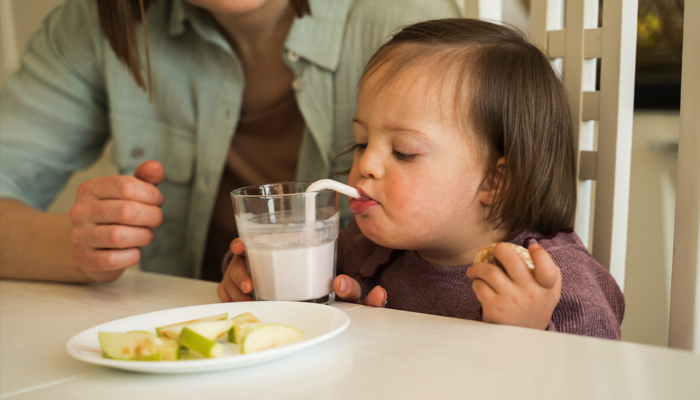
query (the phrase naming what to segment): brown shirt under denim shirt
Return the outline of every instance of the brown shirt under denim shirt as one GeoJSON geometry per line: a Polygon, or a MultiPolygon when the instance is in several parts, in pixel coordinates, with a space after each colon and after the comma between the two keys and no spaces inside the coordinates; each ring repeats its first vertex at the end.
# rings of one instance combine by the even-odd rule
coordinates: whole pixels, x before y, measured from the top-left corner
{"type": "Polygon", "coordinates": [[[276,103],[262,110],[248,113],[242,113],[231,144],[215,204],[208,233],[201,279],[220,282],[222,278],[221,269],[221,260],[227,252],[231,241],[238,237],[230,194],[232,190],[246,186],[295,180],[296,165],[304,127],[304,121],[298,108],[294,94],[290,86],[290,92],[276,103]]]}

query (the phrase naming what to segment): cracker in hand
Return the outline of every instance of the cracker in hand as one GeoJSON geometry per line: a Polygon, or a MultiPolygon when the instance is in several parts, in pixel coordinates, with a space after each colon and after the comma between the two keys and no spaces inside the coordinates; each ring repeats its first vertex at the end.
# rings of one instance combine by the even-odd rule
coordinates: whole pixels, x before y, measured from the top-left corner
{"type": "MultiPolygon", "coordinates": [[[[475,264],[479,262],[485,262],[496,265],[500,268],[505,271],[505,269],[501,263],[492,255],[492,251],[494,247],[497,243],[492,243],[482,248],[477,254],[475,258],[473,263],[475,264]]],[[[521,257],[525,262],[530,270],[534,270],[534,265],[532,261],[531,257],[527,249],[521,246],[511,243],[505,243],[515,249],[521,257]]]]}

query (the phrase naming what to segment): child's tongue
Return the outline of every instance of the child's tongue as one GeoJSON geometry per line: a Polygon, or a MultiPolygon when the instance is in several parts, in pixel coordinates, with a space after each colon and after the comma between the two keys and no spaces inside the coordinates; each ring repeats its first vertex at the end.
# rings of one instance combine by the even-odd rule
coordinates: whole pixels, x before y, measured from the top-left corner
{"type": "Polygon", "coordinates": [[[363,196],[358,198],[353,198],[349,200],[349,205],[350,211],[354,214],[362,214],[366,212],[370,208],[378,204],[375,200],[363,196]]]}

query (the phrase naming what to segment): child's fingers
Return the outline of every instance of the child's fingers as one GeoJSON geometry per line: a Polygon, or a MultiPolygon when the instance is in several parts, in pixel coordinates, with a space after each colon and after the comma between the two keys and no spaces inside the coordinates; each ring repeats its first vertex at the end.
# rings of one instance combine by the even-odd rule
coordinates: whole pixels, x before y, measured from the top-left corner
{"type": "Polygon", "coordinates": [[[474,279],[472,283],[472,288],[477,298],[482,305],[482,307],[486,304],[487,306],[495,301],[497,294],[495,290],[486,282],[480,279],[474,279]]]}
{"type": "Polygon", "coordinates": [[[561,278],[560,277],[561,273],[558,267],[553,261],[547,251],[539,245],[534,243],[529,246],[528,250],[535,266],[534,273],[536,281],[543,287],[548,289],[554,287],[561,278]]]}
{"type": "Polygon", "coordinates": [[[253,286],[252,279],[248,272],[246,264],[245,257],[236,254],[232,259],[226,271],[226,277],[240,289],[241,293],[250,293],[254,289],[253,286]]]}
{"type": "Polygon", "coordinates": [[[231,242],[230,247],[230,249],[234,255],[242,255],[244,254],[246,249],[245,245],[241,239],[240,238],[236,238],[231,242]]]}
{"type": "Polygon", "coordinates": [[[243,292],[236,283],[232,280],[231,276],[227,273],[222,280],[219,285],[217,291],[219,297],[222,302],[228,302],[235,301],[233,302],[244,301],[252,301],[253,299],[251,296],[243,292]]]}
{"type": "Polygon", "coordinates": [[[386,290],[379,286],[376,286],[370,291],[366,297],[362,302],[363,305],[377,307],[384,307],[387,302],[387,295],[386,290]]]}
{"type": "Polygon", "coordinates": [[[532,275],[525,262],[515,249],[505,243],[499,243],[493,248],[492,253],[495,258],[499,260],[504,267],[509,278],[516,283],[532,282],[532,275]]]}
{"type": "Polygon", "coordinates": [[[497,293],[506,293],[512,285],[512,283],[506,274],[497,266],[489,263],[481,262],[475,264],[468,268],[466,273],[467,277],[473,280],[481,280],[487,284],[497,293]]]}
{"type": "Polygon", "coordinates": [[[224,282],[223,281],[218,285],[217,289],[217,293],[219,297],[222,302],[232,302],[233,300],[231,296],[227,293],[224,282]]]}
{"type": "Polygon", "coordinates": [[[333,282],[333,288],[339,300],[345,301],[347,302],[356,303],[360,301],[361,293],[361,288],[358,282],[351,278],[346,275],[341,274],[336,277],[333,282]]]}

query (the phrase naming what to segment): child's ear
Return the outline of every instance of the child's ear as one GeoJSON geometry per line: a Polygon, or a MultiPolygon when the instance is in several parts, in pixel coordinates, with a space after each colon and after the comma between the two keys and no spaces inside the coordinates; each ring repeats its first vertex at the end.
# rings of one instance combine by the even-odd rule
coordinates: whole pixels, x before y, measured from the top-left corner
{"type": "Polygon", "coordinates": [[[505,157],[500,157],[497,161],[496,165],[492,172],[485,179],[480,191],[479,199],[482,204],[486,206],[493,206],[497,194],[502,188],[502,180],[505,163],[505,157]]]}

